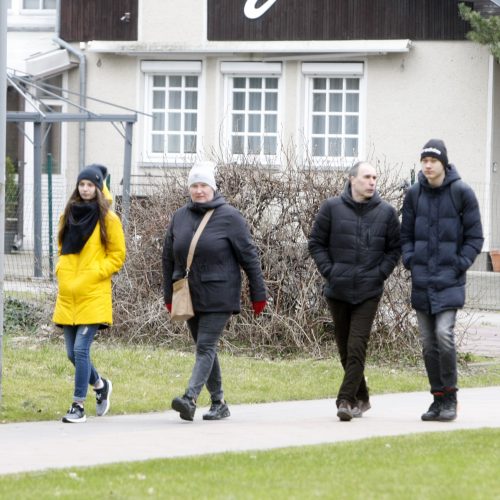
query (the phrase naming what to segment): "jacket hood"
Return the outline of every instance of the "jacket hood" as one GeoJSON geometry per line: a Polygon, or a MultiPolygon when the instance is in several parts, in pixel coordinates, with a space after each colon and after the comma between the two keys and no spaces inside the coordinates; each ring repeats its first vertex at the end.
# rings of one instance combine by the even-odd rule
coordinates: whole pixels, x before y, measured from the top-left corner
{"type": "Polygon", "coordinates": [[[422,171],[419,171],[418,176],[418,181],[423,188],[428,189],[437,189],[448,186],[453,182],[461,179],[461,178],[456,168],[453,164],[449,164],[446,168],[446,172],[445,177],[442,184],[439,188],[432,188],[429,183],[422,171]]]}
{"type": "Polygon", "coordinates": [[[224,197],[218,192],[216,192],[213,199],[211,201],[204,203],[198,203],[191,200],[187,203],[188,208],[193,211],[200,213],[204,213],[211,209],[214,209],[218,207],[227,203],[224,197]]]}
{"type": "Polygon", "coordinates": [[[352,194],[351,185],[350,181],[347,181],[343,193],[342,192],[341,197],[346,204],[357,210],[370,210],[376,206],[381,202],[380,196],[376,190],[373,195],[370,199],[365,202],[358,202],[353,199],[352,194]]]}

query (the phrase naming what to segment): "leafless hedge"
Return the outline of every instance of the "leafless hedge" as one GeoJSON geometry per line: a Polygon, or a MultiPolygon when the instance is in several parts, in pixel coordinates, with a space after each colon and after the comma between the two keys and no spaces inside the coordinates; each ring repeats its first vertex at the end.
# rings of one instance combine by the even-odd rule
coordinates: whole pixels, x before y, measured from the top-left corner
{"type": "MultiPolygon", "coordinates": [[[[316,356],[331,355],[333,340],[333,325],[322,294],[322,279],[307,251],[307,240],[313,220],[322,202],[328,197],[342,192],[346,178],[346,172],[338,169],[298,168],[291,163],[283,169],[264,168],[251,163],[219,166],[217,175],[219,188],[227,201],[239,209],[249,223],[256,243],[261,253],[263,271],[272,302],[258,319],[253,317],[245,285],[243,295],[243,312],[232,319],[223,340],[225,349],[256,355],[283,355],[301,352],[316,356]]],[[[161,269],[161,256],[164,234],[172,213],[187,200],[186,171],[182,174],[166,171],[158,186],[152,189],[148,198],[134,201],[127,230],[128,257],[124,268],[114,282],[115,326],[112,334],[134,343],[153,343],[159,345],[185,345],[188,336],[185,326],[171,323],[163,305],[161,269]]],[[[372,356],[387,360],[419,358],[419,351],[412,311],[409,305],[409,276],[402,268],[398,267],[388,282],[375,324],[370,347],[372,356]]],[[[402,200],[401,177],[385,168],[379,181],[379,189],[383,197],[399,208],[402,200]]]]}

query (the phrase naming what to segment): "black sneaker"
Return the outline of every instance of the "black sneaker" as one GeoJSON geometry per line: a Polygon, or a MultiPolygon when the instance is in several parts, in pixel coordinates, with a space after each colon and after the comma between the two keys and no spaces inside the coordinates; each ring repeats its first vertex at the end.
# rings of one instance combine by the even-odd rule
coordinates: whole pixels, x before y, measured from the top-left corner
{"type": "Polygon", "coordinates": [[[444,394],[443,401],[437,420],[442,421],[451,421],[457,419],[457,399],[456,392],[455,391],[451,392],[447,392],[444,394]]]}
{"type": "Polygon", "coordinates": [[[203,420],[217,420],[229,417],[230,413],[228,406],[225,402],[219,400],[212,402],[211,406],[208,412],[203,415],[203,420]]]}
{"type": "Polygon", "coordinates": [[[110,398],[112,391],[112,385],[111,381],[103,378],[102,380],[104,384],[103,388],[99,389],[94,389],[96,396],[96,416],[103,416],[109,411],[110,405],[110,398]]]}
{"type": "Polygon", "coordinates": [[[350,421],[353,417],[352,409],[351,404],[347,401],[342,399],[339,403],[338,408],[337,415],[341,421],[350,421]]]}
{"type": "Polygon", "coordinates": [[[68,411],[66,415],[62,418],[62,422],[67,423],[82,423],[86,422],[86,417],[85,413],[84,408],[77,403],[73,402],[71,407],[68,411]]]}
{"type": "Polygon", "coordinates": [[[434,394],[434,400],[427,411],[420,416],[423,421],[435,421],[439,419],[439,417],[443,403],[443,395],[439,394],[439,395],[434,394]]]}
{"type": "Polygon", "coordinates": [[[173,399],[171,405],[174,410],[180,413],[180,418],[184,420],[193,421],[196,408],[196,404],[193,399],[185,395],[181,397],[177,397],[173,399]]]}

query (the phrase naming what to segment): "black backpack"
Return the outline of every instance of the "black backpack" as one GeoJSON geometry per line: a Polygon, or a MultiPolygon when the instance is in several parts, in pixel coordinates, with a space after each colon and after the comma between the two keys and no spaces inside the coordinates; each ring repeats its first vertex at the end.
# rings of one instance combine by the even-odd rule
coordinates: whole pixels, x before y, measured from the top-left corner
{"type": "MultiPolygon", "coordinates": [[[[455,209],[461,220],[463,216],[463,208],[464,204],[463,199],[463,192],[467,186],[465,182],[459,179],[451,183],[450,188],[450,192],[453,204],[455,209]]],[[[414,213],[416,215],[418,205],[418,201],[421,191],[421,187],[420,183],[416,182],[409,188],[411,200],[414,213]]]]}

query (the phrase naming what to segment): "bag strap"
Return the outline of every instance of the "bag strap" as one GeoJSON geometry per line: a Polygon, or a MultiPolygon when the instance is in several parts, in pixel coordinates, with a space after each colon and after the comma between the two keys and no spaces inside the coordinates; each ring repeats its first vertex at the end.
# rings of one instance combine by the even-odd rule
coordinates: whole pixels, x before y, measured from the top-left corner
{"type": "Polygon", "coordinates": [[[199,225],[194,235],[190,244],[187,260],[186,273],[185,277],[188,277],[193,258],[195,249],[202,232],[207,224],[215,209],[211,209],[206,212],[199,225]]]}

